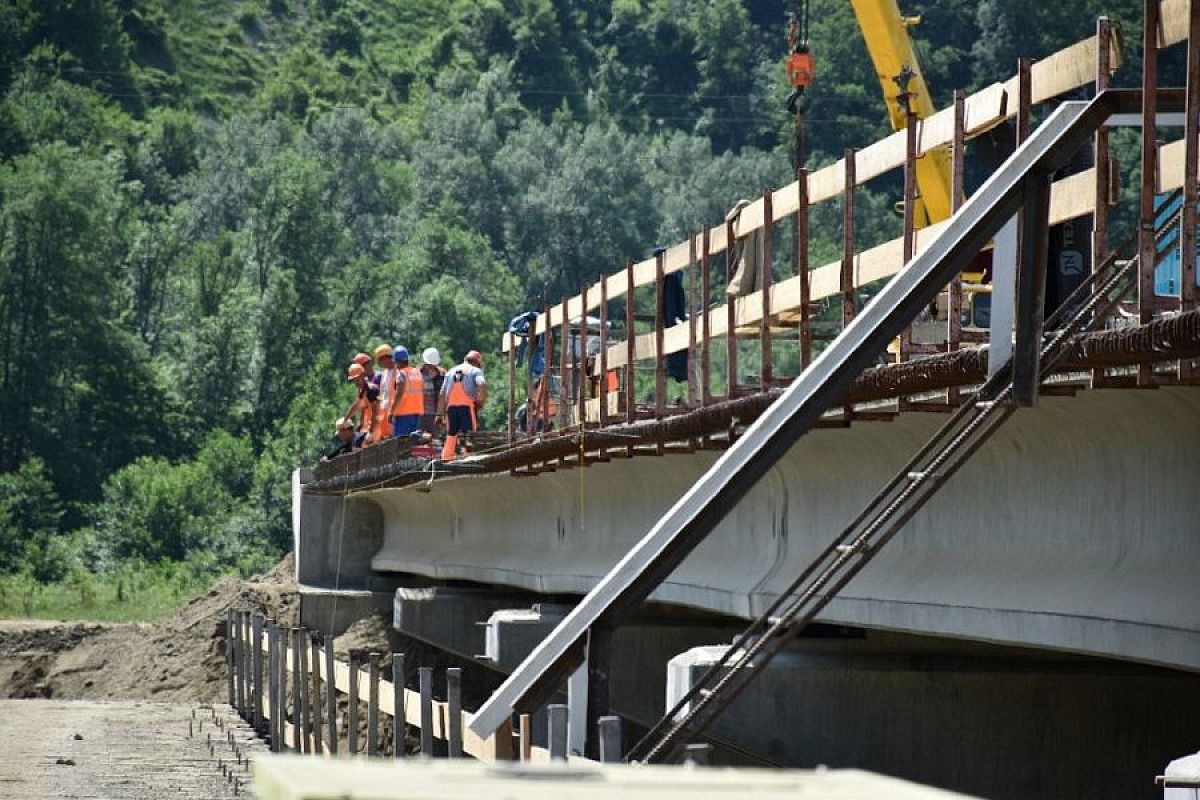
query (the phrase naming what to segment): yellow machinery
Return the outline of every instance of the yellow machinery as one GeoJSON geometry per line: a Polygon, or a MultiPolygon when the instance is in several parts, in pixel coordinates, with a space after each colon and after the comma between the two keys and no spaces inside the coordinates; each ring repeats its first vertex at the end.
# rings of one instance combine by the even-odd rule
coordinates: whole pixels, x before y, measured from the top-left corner
{"type": "MultiPolygon", "coordinates": [[[[907,84],[908,99],[915,118],[922,119],[931,116],[935,108],[906,28],[919,22],[919,17],[903,17],[895,0],[850,0],[882,88],[892,128],[897,131],[905,129],[907,121],[902,96],[905,90],[903,75],[908,75],[907,84]]],[[[915,227],[920,228],[950,217],[952,208],[952,171],[950,155],[944,148],[938,148],[919,157],[916,165],[917,200],[913,218],[915,227]]]]}

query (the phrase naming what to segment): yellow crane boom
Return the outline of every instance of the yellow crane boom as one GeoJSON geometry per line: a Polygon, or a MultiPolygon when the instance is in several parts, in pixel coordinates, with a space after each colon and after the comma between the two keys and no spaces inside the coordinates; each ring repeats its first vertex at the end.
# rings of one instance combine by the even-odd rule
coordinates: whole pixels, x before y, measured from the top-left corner
{"type": "MultiPolygon", "coordinates": [[[[918,18],[907,18],[902,15],[895,0],[850,0],[881,85],[893,129],[898,131],[906,128],[906,114],[900,99],[901,87],[895,80],[907,66],[913,74],[908,83],[911,108],[917,120],[932,116],[935,109],[907,29],[918,18]]],[[[918,157],[916,167],[917,201],[913,217],[915,226],[919,228],[950,217],[952,207],[951,158],[945,148],[939,148],[918,157]]]]}

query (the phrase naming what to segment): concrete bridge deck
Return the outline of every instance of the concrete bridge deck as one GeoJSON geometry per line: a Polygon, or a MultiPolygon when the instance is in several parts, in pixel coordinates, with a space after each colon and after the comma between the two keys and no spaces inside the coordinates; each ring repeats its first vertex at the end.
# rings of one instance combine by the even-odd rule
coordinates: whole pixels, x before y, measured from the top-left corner
{"type": "MultiPolygon", "coordinates": [[[[1043,399],[1038,408],[1019,412],[907,527],[893,544],[828,607],[826,622],[1090,653],[1195,670],[1200,668],[1200,607],[1193,566],[1200,561],[1200,446],[1200,387],[1165,387],[1154,390],[1096,390],[1043,399]]],[[[342,547],[342,586],[354,585],[353,573],[404,574],[515,587],[546,595],[581,594],[589,590],[716,457],[704,451],[681,455],[625,459],[526,478],[507,474],[437,480],[427,493],[398,487],[356,493],[349,498],[304,496],[300,524],[330,532],[300,549],[303,582],[332,586],[337,545],[342,547]]],[[[888,422],[856,422],[849,428],[811,431],[659,589],[651,599],[747,618],[759,613],[930,435],[944,419],[939,414],[905,413],[888,422]]]]}

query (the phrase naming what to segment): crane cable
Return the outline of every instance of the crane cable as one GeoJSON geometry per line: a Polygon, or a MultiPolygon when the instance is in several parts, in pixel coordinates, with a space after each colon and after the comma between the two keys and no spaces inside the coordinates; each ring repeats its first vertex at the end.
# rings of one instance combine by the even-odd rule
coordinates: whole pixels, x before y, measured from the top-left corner
{"type": "Polygon", "coordinates": [[[789,113],[793,115],[795,122],[793,166],[797,173],[802,168],[805,155],[804,138],[804,128],[805,116],[811,104],[811,98],[807,91],[815,77],[815,67],[810,45],[809,0],[797,0],[796,9],[790,14],[787,37],[789,51],[785,66],[788,79],[793,88],[786,102],[789,113]]]}

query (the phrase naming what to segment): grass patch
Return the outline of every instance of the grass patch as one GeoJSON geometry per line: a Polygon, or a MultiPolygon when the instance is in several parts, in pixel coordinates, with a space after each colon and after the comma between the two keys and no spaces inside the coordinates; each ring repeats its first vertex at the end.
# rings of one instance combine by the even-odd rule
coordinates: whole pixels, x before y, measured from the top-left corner
{"type": "Polygon", "coordinates": [[[51,583],[41,583],[26,575],[0,576],[0,618],[56,619],[119,622],[144,622],[154,620],[179,609],[192,597],[208,587],[216,579],[195,577],[180,569],[167,566],[126,567],[103,575],[95,575],[85,570],[78,570],[63,580],[51,583]]]}

